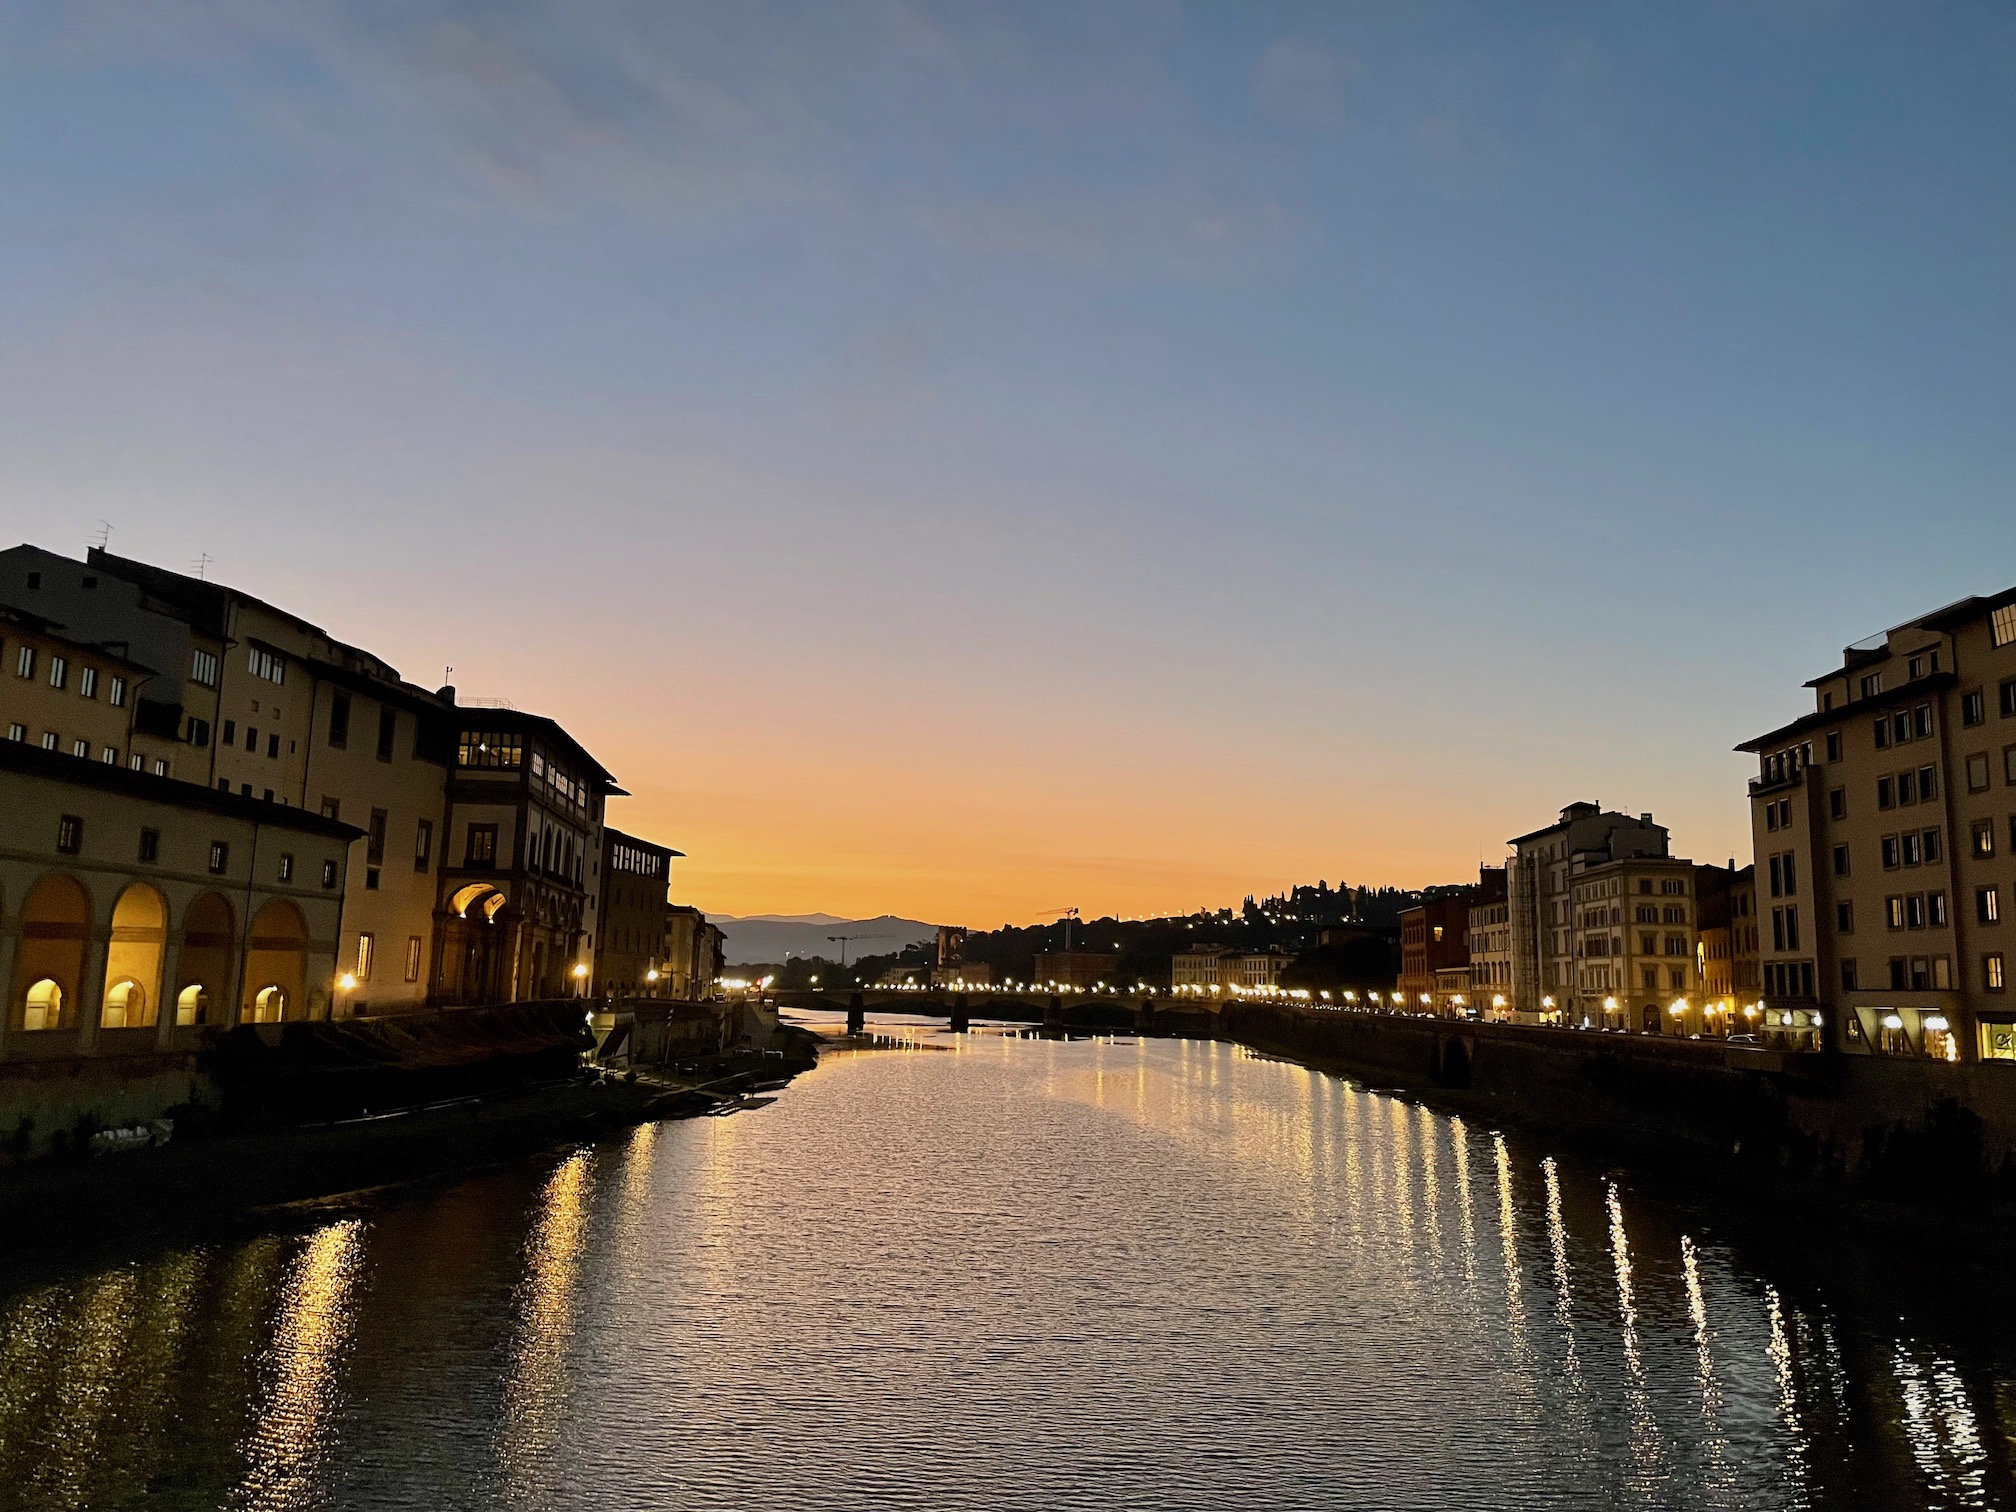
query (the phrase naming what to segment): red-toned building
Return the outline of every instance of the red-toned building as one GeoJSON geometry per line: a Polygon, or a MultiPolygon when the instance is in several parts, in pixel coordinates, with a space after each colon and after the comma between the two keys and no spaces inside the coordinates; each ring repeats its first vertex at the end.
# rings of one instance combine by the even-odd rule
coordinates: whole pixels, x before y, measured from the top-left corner
{"type": "Polygon", "coordinates": [[[1475,906],[1505,901],[1505,872],[1502,868],[1480,868],[1479,881],[1473,885],[1431,889],[1432,896],[1400,915],[1402,962],[1397,994],[1407,1010],[1462,1014],[1470,1006],[1469,957],[1470,910],[1475,906]]]}

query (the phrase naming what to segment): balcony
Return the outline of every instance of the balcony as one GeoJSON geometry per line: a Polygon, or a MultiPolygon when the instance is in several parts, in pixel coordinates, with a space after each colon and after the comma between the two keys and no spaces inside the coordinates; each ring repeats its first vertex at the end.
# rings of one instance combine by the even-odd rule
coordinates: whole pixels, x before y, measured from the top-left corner
{"type": "Polygon", "coordinates": [[[1802,786],[1807,769],[1804,765],[1796,766],[1788,765],[1784,775],[1751,779],[1749,783],[1749,795],[1754,798],[1787,791],[1802,786]]]}

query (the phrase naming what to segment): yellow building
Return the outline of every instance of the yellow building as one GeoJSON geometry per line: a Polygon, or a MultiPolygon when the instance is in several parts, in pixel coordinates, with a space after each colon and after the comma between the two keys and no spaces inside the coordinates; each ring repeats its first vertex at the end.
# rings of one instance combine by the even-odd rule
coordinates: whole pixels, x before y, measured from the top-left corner
{"type": "Polygon", "coordinates": [[[1738,748],[1757,756],[1760,770],[1750,786],[1766,1036],[1786,1045],[1820,1045],[1848,1053],[2016,1061],[2016,1006],[2010,998],[2010,911],[2016,882],[2016,587],[1991,596],[1966,599],[1846,648],[1841,666],[1808,682],[1813,709],[1738,748]]]}

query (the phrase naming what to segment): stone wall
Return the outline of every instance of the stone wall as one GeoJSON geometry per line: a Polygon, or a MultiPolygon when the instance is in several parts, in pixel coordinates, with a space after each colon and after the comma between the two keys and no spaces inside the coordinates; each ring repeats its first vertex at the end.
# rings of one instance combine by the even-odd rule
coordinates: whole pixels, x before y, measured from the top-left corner
{"type": "Polygon", "coordinates": [[[1606,1141],[1612,1146],[1771,1165],[1802,1176],[1848,1181],[1893,1195],[1997,1193],[2016,1197],[2016,1066],[1954,1065],[1912,1059],[1785,1054],[1701,1040],[1327,1011],[1286,1005],[1242,1003],[1225,1008],[1222,1034],[1265,1051],[1337,1065],[1365,1078],[1442,1087],[1466,1102],[1502,1108],[1508,1116],[1606,1141]]]}

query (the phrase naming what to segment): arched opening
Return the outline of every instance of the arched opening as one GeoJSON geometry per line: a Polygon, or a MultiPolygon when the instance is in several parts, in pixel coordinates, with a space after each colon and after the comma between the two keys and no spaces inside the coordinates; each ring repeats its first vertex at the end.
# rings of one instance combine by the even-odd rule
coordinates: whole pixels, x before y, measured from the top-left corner
{"type": "Polygon", "coordinates": [[[229,903],[219,893],[204,893],[191,902],[184,915],[181,950],[178,957],[176,989],[176,1022],[179,1027],[211,1023],[216,1006],[228,1003],[234,942],[235,916],[229,903]]]}
{"type": "Polygon", "coordinates": [[[52,978],[43,978],[29,986],[25,998],[22,1028],[31,1031],[57,1028],[61,1026],[63,995],[61,985],[52,978]]]}
{"type": "Polygon", "coordinates": [[[106,987],[100,1017],[101,1028],[147,1028],[156,1022],[160,992],[160,973],[166,938],[167,906],[159,891],[146,884],[137,883],[127,888],[115,905],[106,969],[106,987]]]}
{"type": "Polygon", "coordinates": [[[182,987],[176,998],[176,1025],[181,1026],[200,1024],[207,1022],[210,996],[206,988],[198,982],[182,987]]]}
{"type": "Polygon", "coordinates": [[[513,921],[498,917],[510,902],[508,896],[489,883],[478,882],[463,886],[448,898],[446,918],[440,922],[431,996],[442,1004],[476,1004],[505,1000],[509,995],[509,963],[516,931],[513,921]]]}
{"type": "Polygon", "coordinates": [[[1452,1039],[1446,1043],[1443,1053],[1440,1079],[1443,1086],[1453,1088],[1466,1088],[1470,1085],[1471,1063],[1468,1048],[1461,1039],[1452,1039]]]}
{"type": "Polygon", "coordinates": [[[74,878],[57,873],[42,878],[23,900],[21,938],[16,961],[10,1019],[15,1026],[27,1030],[74,1029],[76,1008],[91,931],[90,896],[74,878]]]}
{"type": "Polygon", "coordinates": [[[308,936],[305,921],[298,907],[287,899],[271,899],[253,920],[247,947],[244,973],[249,992],[242,1016],[248,1022],[280,1022],[286,1017],[289,1005],[301,1002],[305,995],[308,936]]]}

